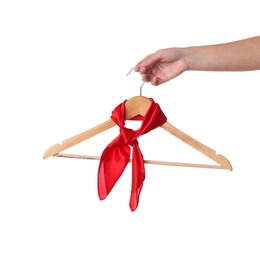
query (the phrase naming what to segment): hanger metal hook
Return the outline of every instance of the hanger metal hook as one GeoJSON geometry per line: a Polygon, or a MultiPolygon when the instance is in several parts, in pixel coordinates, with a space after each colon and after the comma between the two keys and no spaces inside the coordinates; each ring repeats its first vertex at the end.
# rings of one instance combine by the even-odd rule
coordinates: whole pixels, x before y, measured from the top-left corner
{"type": "MultiPolygon", "coordinates": [[[[142,88],[144,84],[146,81],[143,81],[142,85],[140,87],[140,96],[142,96],[142,88]]],[[[126,75],[128,75],[126,76],[130,75],[130,74],[135,67],[134,67],[132,68],[131,69],[126,75]]]]}
{"type": "Polygon", "coordinates": [[[140,96],[142,96],[142,88],[144,84],[146,81],[143,81],[142,85],[140,87],[140,96]]]}
{"type": "Polygon", "coordinates": [[[126,76],[130,75],[130,74],[135,67],[134,67],[132,68],[131,69],[126,75],[128,75],[126,76]]]}

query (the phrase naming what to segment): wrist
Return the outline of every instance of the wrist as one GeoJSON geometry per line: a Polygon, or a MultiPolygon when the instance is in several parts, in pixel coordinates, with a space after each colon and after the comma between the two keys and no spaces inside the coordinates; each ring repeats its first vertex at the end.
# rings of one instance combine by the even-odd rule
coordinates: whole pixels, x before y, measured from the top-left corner
{"type": "Polygon", "coordinates": [[[181,48],[182,56],[182,58],[185,64],[186,70],[194,70],[194,61],[195,57],[194,52],[192,47],[183,47],[185,48],[181,48]]]}

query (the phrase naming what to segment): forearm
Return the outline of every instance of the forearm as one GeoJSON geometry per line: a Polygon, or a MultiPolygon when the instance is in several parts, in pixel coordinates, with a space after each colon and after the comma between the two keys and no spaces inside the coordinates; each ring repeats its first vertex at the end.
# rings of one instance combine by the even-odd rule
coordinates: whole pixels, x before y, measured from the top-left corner
{"type": "Polygon", "coordinates": [[[188,65],[188,70],[220,71],[237,71],[256,70],[260,69],[260,36],[255,37],[233,42],[215,45],[188,47],[183,49],[185,58],[188,65]]]}

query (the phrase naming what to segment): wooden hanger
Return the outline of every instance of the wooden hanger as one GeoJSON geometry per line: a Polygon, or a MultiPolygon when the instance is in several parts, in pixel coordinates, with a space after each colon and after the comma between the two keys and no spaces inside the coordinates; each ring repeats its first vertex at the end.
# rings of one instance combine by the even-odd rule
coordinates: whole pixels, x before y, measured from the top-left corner
{"type": "MultiPolygon", "coordinates": [[[[193,167],[205,168],[226,169],[232,171],[232,166],[228,160],[222,155],[218,154],[212,149],[199,142],[173,126],[169,122],[165,122],[161,127],[168,132],[181,140],[216,162],[218,165],[199,164],[191,163],[187,163],[171,162],[148,160],[144,160],[145,163],[150,164],[193,167]]],[[[65,140],[60,144],[56,144],[47,149],[42,158],[46,159],[52,156],[71,158],[86,159],[91,159],[98,160],[101,158],[98,156],[68,154],[60,153],[63,151],[79,143],[107,130],[116,125],[112,118],[103,123],[84,132],[65,140]]],[[[125,120],[130,119],[138,115],[144,116],[146,112],[149,108],[151,103],[150,99],[143,96],[135,96],[126,101],[125,106],[125,120]]]]}

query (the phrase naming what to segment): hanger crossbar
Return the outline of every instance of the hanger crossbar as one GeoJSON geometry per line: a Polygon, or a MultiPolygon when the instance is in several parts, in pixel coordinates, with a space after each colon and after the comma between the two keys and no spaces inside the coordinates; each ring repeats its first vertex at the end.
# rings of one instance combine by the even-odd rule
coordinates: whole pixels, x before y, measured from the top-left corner
{"type": "MultiPolygon", "coordinates": [[[[195,163],[173,162],[163,161],[153,160],[144,160],[145,165],[146,164],[163,165],[170,166],[189,167],[203,168],[222,169],[226,169],[226,168],[220,165],[199,164],[195,163]]],[[[59,157],[68,158],[79,159],[99,160],[100,160],[100,156],[85,155],[71,154],[63,153],[59,153],[54,156],[59,157]]],[[[131,158],[129,162],[132,163],[132,159],[131,158]]]]}

